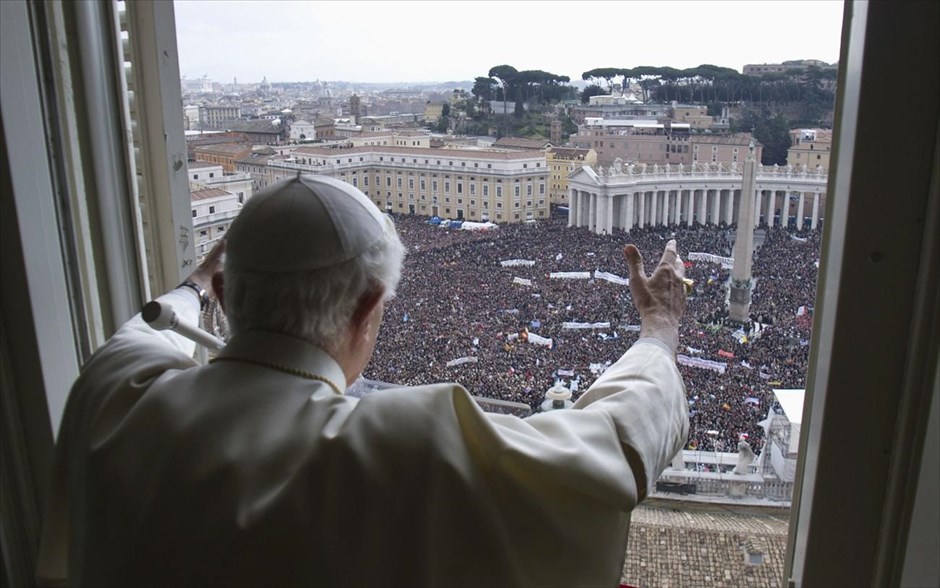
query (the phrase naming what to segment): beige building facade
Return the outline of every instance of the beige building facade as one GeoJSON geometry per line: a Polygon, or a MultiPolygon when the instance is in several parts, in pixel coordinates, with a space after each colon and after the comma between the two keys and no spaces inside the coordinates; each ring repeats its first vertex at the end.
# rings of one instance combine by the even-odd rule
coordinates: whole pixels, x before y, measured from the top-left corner
{"type": "MultiPolygon", "coordinates": [[[[692,134],[690,123],[661,123],[651,120],[610,120],[589,118],[569,140],[573,146],[583,149],[593,149],[597,154],[598,162],[609,164],[618,158],[624,162],[664,166],[691,165],[701,163],[719,163],[728,166],[734,163],[742,165],[751,138],[751,134],[692,134]]],[[[761,156],[762,147],[757,144],[757,158],[761,156]]]]}
{"type": "Polygon", "coordinates": [[[584,149],[561,147],[549,147],[544,151],[549,171],[549,199],[551,204],[567,205],[569,198],[569,185],[568,178],[570,174],[579,169],[584,165],[593,166],[597,165],[597,153],[592,149],[584,149]]]}
{"type": "Polygon", "coordinates": [[[793,168],[815,170],[820,166],[824,173],[828,173],[830,165],[830,159],[832,143],[832,131],[824,129],[795,129],[790,131],[791,146],[788,150],[787,164],[793,168]]]}
{"type": "Polygon", "coordinates": [[[267,161],[267,183],[291,177],[299,171],[327,175],[347,182],[363,191],[381,210],[403,214],[500,223],[516,223],[546,219],[549,215],[549,170],[545,154],[540,151],[496,151],[422,148],[391,146],[366,146],[346,149],[327,149],[312,147],[301,147],[294,150],[289,159],[267,161]]]}

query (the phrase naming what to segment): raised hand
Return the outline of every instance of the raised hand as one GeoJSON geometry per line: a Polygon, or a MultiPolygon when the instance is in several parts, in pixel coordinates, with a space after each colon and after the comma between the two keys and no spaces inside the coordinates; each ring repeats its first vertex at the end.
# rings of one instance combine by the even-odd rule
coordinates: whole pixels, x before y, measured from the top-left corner
{"type": "Polygon", "coordinates": [[[660,262],[649,279],[645,274],[642,257],[638,249],[633,244],[625,246],[624,253],[630,272],[629,285],[634,303],[641,317],[641,337],[652,337],[664,342],[675,352],[678,346],[678,328],[680,319],[686,307],[686,293],[683,281],[685,269],[681,259],[676,252],[676,240],[670,240],[667,244],[660,262]]]}

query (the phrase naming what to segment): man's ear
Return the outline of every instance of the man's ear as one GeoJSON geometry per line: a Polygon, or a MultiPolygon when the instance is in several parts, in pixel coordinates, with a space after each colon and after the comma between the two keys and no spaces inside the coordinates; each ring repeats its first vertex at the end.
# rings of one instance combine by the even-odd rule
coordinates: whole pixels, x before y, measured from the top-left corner
{"type": "Polygon", "coordinates": [[[211,281],[212,289],[223,311],[225,311],[224,294],[224,275],[222,271],[217,271],[212,276],[211,281]]]}
{"type": "Polygon", "coordinates": [[[384,296],[384,288],[377,286],[373,286],[368,289],[360,298],[351,318],[351,326],[353,330],[358,331],[364,329],[364,332],[368,332],[369,321],[378,305],[382,304],[384,296]]]}

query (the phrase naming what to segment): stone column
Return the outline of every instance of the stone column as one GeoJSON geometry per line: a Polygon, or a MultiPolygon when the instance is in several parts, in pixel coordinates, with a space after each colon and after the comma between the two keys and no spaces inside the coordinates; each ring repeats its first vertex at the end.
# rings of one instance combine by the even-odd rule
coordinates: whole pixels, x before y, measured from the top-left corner
{"type": "Polygon", "coordinates": [[[790,202],[792,191],[785,191],[783,194],[783,199],[781,205],[781,227],[785,229],[788,228],[789,216],[790,202]]]}
{"type": "Polygon", "coordinates": [[[625,230],[629,232],[634,227],[635,203],[635,193],[628,193],[625,197],[626,201],[626,205],[624,206],[626,219],[624,224],[625,230]]]}
{"type": "Polygon", "coordinates": [[[589,203],[589,210],[588,229],[593,232],[596,232],[597,220],[597,195],[594,193],[590,193],[588,197],[589,203]]]}
{"type": "Polygon", "coordinates": [[[717,226],[719,224],[720,204],[720,199],[721,191],[717,189],[714,192],[714,197],[712,205],[712,216],[711,220],[712,224],[717,226]]]}
{"type": "Polygon", "coordinates": [[[677,226],[680,224],[681,218],[681,190],[675,190],[674,192],[675,196],[674,205],[673,224],[677,226]]]}
{"type": "Polygon", "coordinates": [[[774,217],[775,207],[776,193],[774,190],[770,190],[768,194],[769,198],[768,197],[767,209],[765,218],[767,226],[772,229],[774,222],[774,217]]]}
{"type": "Polygon", "coordinates": [[[607,236],[613,234],[613,196],[608,194],[604,196],[606,208],[606,220],[605,227],[607,236]]]}
{"type": "Polygon", "coordinates": [[[811,225],[811,229],[814,230],[817,228],[818,221],[819,203],[820,192],[814,192],[813,205],[811,225]]]}
{"type": "Polygon", "coordinates": [[[662,209],[661,220],[663,226],[668,226],[669,222],[669,190],[662,190],[662,209]]]}
{"type": "Polygon", "coordinates": [[[754,225],[755,227],[759,226],[760,214],[760,209],[762,202],[762,191],[758,190],[757,189],[756,194],[752,195],[755,201],[753,209],[754,213],[754,225]]]}
{"type": "Polygon", "coordinates": [[[577,213],[576,215],[577,207],[577,191],[573,189],[569,189],[569,212],[568,227],[577,226],[577,213]]]}
{"type": "Polygon", "coordinates": [[[705,225],[707,218],[706,210],[707,202],[707,190],[699,190],[700,196],[699,203],[698,201],[699,209],[698,216],[700,224],[705,225]]]}
{"type": "Polygon", "coordinates": [[[646,204],[646,192],[639,192],[637,195],[639,201],[639,205],[638,228],[645,228],[646,204]]]}
{"type": "Polygon", "coordinates": [[[653,190],[650,194],[650,226],[656,226],[656,190],[653,190]]]}
{"type": "Polygon", "coordinates": [[[797,229],[802,231],[803,227],[805,196],[805,192],[799,192],[799,201],[797,209],[797,229]]]}
{"type": "Polygon", "coordinates": [[[727,190],[727,198],[725,214],[725,222],[727,225],[731,225],[733,221],[734,203],[734,190],[727,190]]]}

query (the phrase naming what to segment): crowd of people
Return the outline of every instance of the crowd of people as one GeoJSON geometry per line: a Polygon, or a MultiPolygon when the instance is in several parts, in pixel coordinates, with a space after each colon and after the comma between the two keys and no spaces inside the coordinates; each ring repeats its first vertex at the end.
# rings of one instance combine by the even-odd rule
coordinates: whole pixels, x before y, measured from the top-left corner
{"type": "Polygon", "coordinates": [[[739,434],[747,433],[756,452],[760,449],[764,430],[758,425],[773,403],[772,389],[804,387],[818,264],[820,232],[798,233],[780,229],[767,229],[753,262],[752,324],[736,326],[727,320],[729,270],[716,263],[689,260],[690,251],[730,257],[734,238],[734,227],[653,227],[607,236],[596,235],[583,228],[568,228],[566,214],[557,212],[548,220],[533,224],[503,225],[492,231],[465,231],[435,227],[418,216],[395,216],[396,225],[408,250],[397,297],[389,302],[374,355],[364,377],[408,386],[453,380],[476,396],[525,403],[537,411],[548,388],[559,382],[571,388],[575,399],[637,339],[640,321],[625,285],[593,276],[595,270],[626,278],[628,273],[622,250],[628,242],[638,246],[651,273],[668,239],[675,238],[694,287],[680,331],[679,355],[710,361],[711,368],[679,362],[686,383],[690,414],[689,449],[736,451],[739,434]],[[552,278],[551,272],[591,272],[592,279],[552,278]],[[564,323],[609,323],[609,327],[566,329],[564,323]],[[525,260],[534,264],[501,265],[506,260],[525,260]]]}

